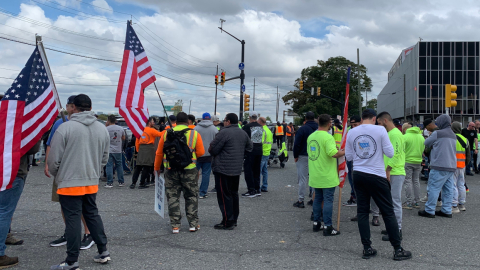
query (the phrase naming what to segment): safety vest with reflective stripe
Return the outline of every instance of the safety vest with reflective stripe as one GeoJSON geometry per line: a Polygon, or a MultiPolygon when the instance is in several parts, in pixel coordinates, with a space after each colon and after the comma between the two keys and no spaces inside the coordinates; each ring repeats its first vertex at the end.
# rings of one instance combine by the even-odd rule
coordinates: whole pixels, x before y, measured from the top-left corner
{"type": "Polygon", "coordinates": [[[287,135],[288,137],[292,136],[294,131],[293,126],[287,126],[287,135]]]}
{"type": "MultiPolygon", "coordinates": [[[[197,158],[196,156],[195,149],[197,141],[198,136],[198,132],[194,130],[190,130],[185,133],[185,134],[188,145],[192,153],[192,163],[184,168],[185,169],[192,169],[196,167],[197,158]]],[[[174,131],[180,131],[188,128],[189,127],[182,125],[180,125],[173,128],[174,131]]],[[[165,168],[171,169],[168,162],[166,158],[166,154],[164,154],[163,162],[165,168]]],[[[164,143],[166,140],[167,132],[166,131],[163,137],[164,143]]]]}
{"type": "Polygon", "coordinates": [[[269,128],[265,125],[263,127],[264,131],[262,135],[262,142],[263,156],[269,156],[272,147],[273,141],[273,135],[269,128]]]}
{"type": "Polygon", "coordinates": [[[283,142],[282,145],[282,147],[279,152],[278,155],[279,157],[283,152],[285,155],[285,157],[288,157],[288,152],[285,145],[285,142],[283,142]]]}
{"type": "Polygon", "coordinates": [[[335,140],[336,145],[339,149],[341,145],[342,136],[343,132],[343,130],[341,130],[335,126],[333,128],[334,132],[333,136],[335,140]]]}
{"type": "MultiPolygon", "coordinates": [[[[458,137],[457,139],[456,146],[456,150],[457,168],[460,169],[465,168],[466,166],[466,149],[462,147],[461,143],[458,141],[458,137]]],[[[468,143],[467,139],[463,136],[459,134],[455,134],[465,143],[463,144],[468,145],[468,143]]]]}
{"type": "Polygon", "coordinates": [[[278,126],[278,124],[275,128],[275,135],[278,136],[282,136],[284,135],[283,126],[278,126]]]}

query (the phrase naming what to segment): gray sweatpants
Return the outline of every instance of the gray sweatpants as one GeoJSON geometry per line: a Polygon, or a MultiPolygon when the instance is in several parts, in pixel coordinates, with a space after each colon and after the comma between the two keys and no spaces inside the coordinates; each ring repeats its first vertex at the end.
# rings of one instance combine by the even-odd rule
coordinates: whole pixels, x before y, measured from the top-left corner
{"type": "Polygon", "coordinates": [[[298,191],[298,201],[303,202],[305,197],[306,191],[308,187],[308,172],[309,174],[308,167],[308,156],[299,155],[297,163],[296,164],[298,180],[298,186],[299,184],[298,191]]]}
{"type": "MultiPolygon", "coordinates": [[[[390,178],[391,192],[394,209],[395,214],[397,221],[399,229],[401,230],[402,226],[401,227],[402,221],[402,210],[401,193],[403,184],[405,180],[405,176],[403,175],[391,175],[390,178]]],[[[372,198],[371,203],[371,207],[372,215],[378,217],[379,215],[379,209],[372,198]]]]}
{"type": "Polygon", "coordinates": [[[405,169],[406,173],[404,187],[405,185],[405,189],[406,203],[409,204],[413,204],[414,202],[419,203],[420,201],[420,184],[419,180],[420,174],[422,168],[421,164],[417,164],[405,163],[405,169]]]}

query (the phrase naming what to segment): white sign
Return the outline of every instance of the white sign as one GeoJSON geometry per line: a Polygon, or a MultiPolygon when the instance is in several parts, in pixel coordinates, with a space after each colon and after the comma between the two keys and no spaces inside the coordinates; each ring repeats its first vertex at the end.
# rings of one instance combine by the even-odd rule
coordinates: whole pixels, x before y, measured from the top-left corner
{"type": "Polygon", "coordinates": [[[243,64],[245,63],[240,63],[239,65],[239,69],[242,70],[244,70],[245,65],[243,64]]]}
{"type": "Polygon", "coordinates": [[[244,93],[246,89],[245,85],[242,85],[242,92],[244,93]]]}
{"type": "Polygon", "coordinates": [[[412,51],[414,49],[415,45],[410,47],[409,47],[403,50],[402,53],[402,64],[405,60],[407,55],[409,55],[412,51]]]}
{"type": "Polygon", "coordinates": [[[156,173],[158,172],[154,172],[155,176],[155,203],[154,207],[156,212],[163,218],[164,218],[164,212],[165,188],[165,182],[164,178],[160,177],[162,176],[156,173]]]}

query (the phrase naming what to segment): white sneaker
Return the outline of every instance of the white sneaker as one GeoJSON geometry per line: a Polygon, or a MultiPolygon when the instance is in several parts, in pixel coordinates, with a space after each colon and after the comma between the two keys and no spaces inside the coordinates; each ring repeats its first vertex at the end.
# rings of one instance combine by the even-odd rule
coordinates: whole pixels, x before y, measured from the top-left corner
{"type": "Polygon", "coordinates": [[[462,211],[466,211],[466,209],[464,205],[463,204],[459,204],[458,207],[459,210],[462,211]]]}
{"type": "Polygon", "coordinates": [[[191,232],[195,232],[199,230],[200,230],[200,225],[195,226],[197,227],[190,227],[189,230],[191,232]]]}
{"type": "Polygon", "coordinates": [[[458,207],[452,207],[452,214],[459,213],[460,213],[460,211],[458,207]]]}
{"type": "Polygon", "coordinates": [[[172,228],[172,233],[174,234],[178,234],[180,230],[180,228],[176,227],[174,228],[172,228]]]}
{"type": "Polygon", "coordinates": [[[424,203],[428,201],[428,197],[426,194],[421,200],[420,198],[420,202],[424,202],[424,203]]]}

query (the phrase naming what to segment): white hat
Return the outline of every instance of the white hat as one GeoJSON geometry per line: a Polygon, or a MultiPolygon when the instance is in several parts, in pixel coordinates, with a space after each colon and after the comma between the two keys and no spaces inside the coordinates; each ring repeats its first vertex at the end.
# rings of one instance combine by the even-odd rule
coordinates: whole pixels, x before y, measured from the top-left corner
{"type": "Polygon", "coordinates": [[[219,121],[219,117],[215,115],[212,115],[211,118],[212,122],[219,121]]]}

